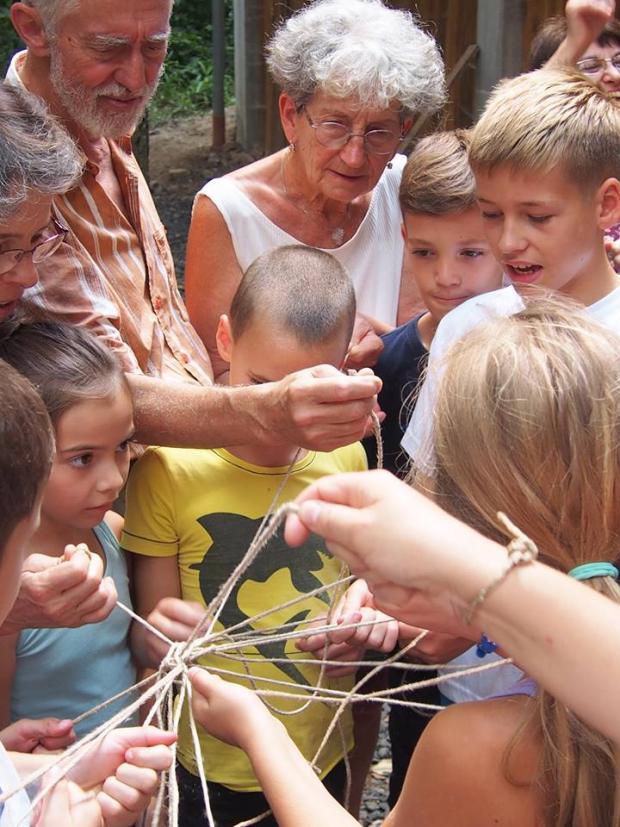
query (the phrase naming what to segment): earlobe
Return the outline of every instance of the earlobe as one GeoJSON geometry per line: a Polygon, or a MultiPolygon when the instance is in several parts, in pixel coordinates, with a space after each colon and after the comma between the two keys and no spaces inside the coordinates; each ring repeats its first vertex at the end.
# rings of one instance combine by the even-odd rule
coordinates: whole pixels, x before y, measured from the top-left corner
{"type": "Polygon", "coordinates": [[[29,52],[36,57],[45,57],[49,56],[49,39],[38,11],[34,8],[22,2],[15,2],[10,9],[10,18],[17,33],[27,46],[29,52]]]}
{"type": "Polygon", "coordinates": [[[229,317],[225,314],[221,314],[216,333],[216,343],[219,356],[226,362],[230,364],[232,346],[233,342],[229,317]]]}
{"type": "Polygon", "coordinates": [[[616,178],[607,178],[600,187],[597,195],[599,218],[599,224],[602,229],[606,229],[616,224],[620,223],[620,181],[616,178]]]}

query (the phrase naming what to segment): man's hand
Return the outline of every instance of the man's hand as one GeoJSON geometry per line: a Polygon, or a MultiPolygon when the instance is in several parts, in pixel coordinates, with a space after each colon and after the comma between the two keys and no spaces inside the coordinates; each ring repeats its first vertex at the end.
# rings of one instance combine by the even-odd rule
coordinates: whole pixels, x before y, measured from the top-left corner
{"type": "Polygon", "coordinates": [[[52,628],[59,627],[72,628],[104,620],[114,608],[117,598],[117,593],[112,578],[103,576],[103,560],[99,556],[68,545],[62,558],[51,557],[39,554],[31,554],[24,562],[18,596],[9,616],[0,628],[0,634],[12,634],[26,628],[52,628]]]}
{"type": "Polygon", "coordinates": [[[361,314],[357,314],[349,348],[346,359],[345,367],[358,370],[365,367],[374,367],[384,347],[383,342],[369,319],[361,314]]]}
{"type": "Polygon", "coordinates": [[[71,720],[61,720],[54,718],[46,718],[37,720],[27,719],[21,719],[8,726],[0,731],[0,741],[6,750],[24,753],[31,752],[40,746],[47,751],[55,751],[63,748],[73,743],[76,737],[73,728],[71,720]]]}
{"type": "Polygon", "coordinates": [[[284,443],[327,452],[361,439],[369,426],[370,416],[382,383],[370,370],[364,370],[353,376],[346,375],[332,366],[322,365],[291,374],[279,382],[258,387],[253,390],[264,393],[255,409],[255,416],[262,424],[263,432],[273,440],[277,436],[284,443]]]}

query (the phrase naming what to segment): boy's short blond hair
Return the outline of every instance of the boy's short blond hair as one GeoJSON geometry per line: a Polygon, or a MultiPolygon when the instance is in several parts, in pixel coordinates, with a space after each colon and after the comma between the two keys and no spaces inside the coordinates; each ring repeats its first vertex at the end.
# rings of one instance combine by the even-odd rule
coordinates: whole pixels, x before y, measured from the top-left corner
{"type": "Polygon", "coordinates": [[[620,96],[602,90],[575,69],[543,69],[503,81],[493,91],[482,115],[472,131],[469,159],[473,168],[492,169],[500,165],[509,165],[515,168],[546,173],[558,167],[577,185],[595,189],[606,179],[620,175],[620,96]]]}
{"type": "Polygon", "coordinates": [[[439,215],[461,212],[475,205],[476,201],[475,179],[468,160],[468,151],[470,140],[470,130],[456,130],[432,134],[419,140],[414,147],[403,171],[399,194],[401,209],[406,212],[430,215],[439,215]]]}

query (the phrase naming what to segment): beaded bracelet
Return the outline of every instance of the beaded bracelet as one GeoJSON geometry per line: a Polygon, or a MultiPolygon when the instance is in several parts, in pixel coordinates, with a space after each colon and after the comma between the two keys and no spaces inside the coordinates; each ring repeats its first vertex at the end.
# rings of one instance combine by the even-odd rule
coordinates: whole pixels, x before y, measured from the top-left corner
{"type": "Polygon", "coordinates": [[[498,512],[497,517],[513,538],[506,547],[508,552],[508,564],[504,571],[494,580],[486,586],[482,587],[463,613],[463,619],[466,625],[470,624],[477,610],[489,595],[493,591],[503,582],[514,568],[534,562],[538,556],[538,549],[534,542],[516,527],[503,512],[498,512]]]}

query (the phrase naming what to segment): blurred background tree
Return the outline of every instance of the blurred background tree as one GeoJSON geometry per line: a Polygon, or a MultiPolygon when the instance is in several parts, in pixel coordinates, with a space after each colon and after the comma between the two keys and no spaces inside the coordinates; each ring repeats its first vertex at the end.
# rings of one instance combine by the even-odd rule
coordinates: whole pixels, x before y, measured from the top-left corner
{"type": "MultiPolygon", "coordinates": [[[[212,50],[211,5],[209,0],[176,0],[173,11],[170,43],[164,71],[157,93],[150,108],[150,117],[152,126],[179,115],[206,113],[212,106],[212,50]]],[[[233,0],[225,0],[225,30],[226,52],[225,97],[226,106],[234,103],[234,56],[233,33],[233,0]]]]}

